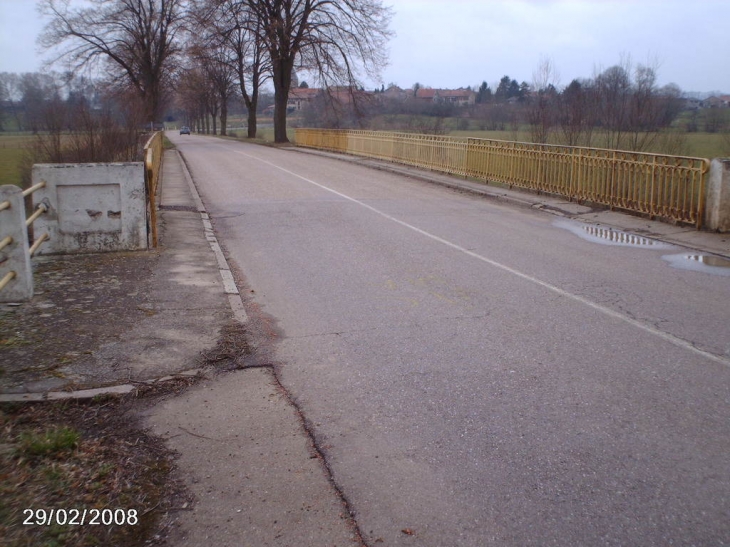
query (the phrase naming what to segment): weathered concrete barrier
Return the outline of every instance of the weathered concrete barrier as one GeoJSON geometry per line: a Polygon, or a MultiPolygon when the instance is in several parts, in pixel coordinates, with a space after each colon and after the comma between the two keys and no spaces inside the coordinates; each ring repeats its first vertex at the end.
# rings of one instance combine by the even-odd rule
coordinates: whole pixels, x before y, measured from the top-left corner
{"type": "Polygon", "coordinates": [[[724,232],[730,232],[730,159],[726,158],[712,160],[706,188],[706,198],[704,228],[710,230],[724,232]]]}
{"type": "Polygon", "coordinates": [[[33,195],[34,205],[45,199],[49,207],[48,211],[38,222],[38,230],[48,232],[50,237],[47,245],[42,248],[43,254],[133,250],[146,249],[148,245],[144,164],[140,162],[124,163],[84,164],[38,164],[33,166],[32,176],[34,184],[45,181],[47,186],[33,195]]]}
{"type": "Polygon", "coordinates": [[[6,204],[0,211],[0,280],[5,281],[0,289],[0,302],[13,302],[30,298],[33,294],[32,273],[27,233],[24,198],[22,189],[14,185],[2,185],[0,189],[0,204],[6,204]]]}

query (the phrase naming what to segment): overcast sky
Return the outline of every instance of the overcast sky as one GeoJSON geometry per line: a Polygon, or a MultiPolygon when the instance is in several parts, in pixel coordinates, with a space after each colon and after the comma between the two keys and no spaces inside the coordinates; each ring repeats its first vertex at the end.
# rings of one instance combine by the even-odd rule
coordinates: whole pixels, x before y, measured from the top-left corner
{"type": "MultiPolygon", "coordinates": [[[[566,85],[574,78],[591,77],[595,71],[612,66],[628,55],[635,64],[659,61],[659,84],[676,83],[685,91],[730,91],[730,34],[727,23],[729,1],[724,0],[383,0],[395,10],[391,26],[396,34],[390,44],[390,65],[383,73],[383,82],[410,88],[415,82],[434,87],[453,88],[487,82],[492,85],[505,75],[532,83],[534,71],[543,59],[550,58],[560,74],[559,84],[566,85]]],[[[0,0],[0,72],[40,71],[42,57],[38,55],[35,40],[43,26],[33,0],[0,0]]]]}

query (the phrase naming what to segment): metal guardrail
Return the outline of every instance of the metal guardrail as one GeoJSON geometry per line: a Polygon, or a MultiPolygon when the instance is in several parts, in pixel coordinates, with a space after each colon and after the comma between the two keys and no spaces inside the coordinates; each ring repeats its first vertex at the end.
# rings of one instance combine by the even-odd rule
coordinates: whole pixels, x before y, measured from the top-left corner
{"type": "Polygon", "coordinates": [[[706,178],[710,165],[709,159],[590,148],[525,143],[497,140],[355,130],[296,129],[296,145],[379,159],[490,182],[496,182],[527,189],[565,196],[570,200],[594,203],[688,224],[701,228],[704,215],[706,178]]]}
{"type": "Polygon", "coordinates": [[[148,202],[150,213],[150,223],[153,247],[158,247],[157,216],[157,205],[156,198],[159,179],[161,174],[163,151],[163,132],[155,132],[147,142],[144,148],[145,180],[147,186],[148,198],[148,202]]]}
{"type": "MultiPolygon", "coordinates": [[[[0,239],[0,254],[8,247],[12,255],[20,256],[23,260],[17,261],[10,260],[10,270],[5,273],[0,281],[0,290],[4,289],[14,280],[19,280],[21,276],[32,277],[32,273],[29,269],[28,258],[32,257],[43,242],[49,239],[49,234],[45,233],[36,238],[32,246],[28,247],[28,229],[38,217],[48,211],[49,205],[45,200],[38,205],[34,213],[25,219],[25,209],[24,198],[45,187],[46,183],[42,182],[20,192],[17,188],[10,187],[9,199],[0,202],[0,214],[7,211],[6,215],[12,213],[16,220],[11,220],[7,223],[3,222],[3,226],[16,236],[8,235],[0,239]],[[25,247],[27,250],[27,256],[23,257],[25,247]],[[13,211],[14,207],[20,211],[13,211]],[[18,250],[13,250],[14,246],[18,250]]],[[[0,264],[9,257],[1,256],[0,264]]],[[[32,287],[32,282],[25,280],[27,286],[32,287]]]]}

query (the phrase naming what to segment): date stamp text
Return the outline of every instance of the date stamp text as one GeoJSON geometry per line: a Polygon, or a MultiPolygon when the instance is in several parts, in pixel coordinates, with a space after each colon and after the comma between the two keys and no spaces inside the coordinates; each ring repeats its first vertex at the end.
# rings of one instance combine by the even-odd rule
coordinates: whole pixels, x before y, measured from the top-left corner
{"type": "Polygon", "coordinates": [[[106,526],[115,525],[119,526],[128,525],[133,526],[139,523],[138,511],[134,509],[57,509],[23,509],[23,525],[36,526],[49,526],[53,525],[66,526],[102,525],[106,526]]]}

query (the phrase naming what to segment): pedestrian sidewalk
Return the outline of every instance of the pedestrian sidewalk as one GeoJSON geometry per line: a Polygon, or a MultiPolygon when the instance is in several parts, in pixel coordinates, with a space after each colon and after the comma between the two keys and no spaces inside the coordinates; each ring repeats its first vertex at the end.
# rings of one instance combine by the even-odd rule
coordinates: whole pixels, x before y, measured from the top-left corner
{"type": "Polygon", "coordinates": [[[165,151],[159,199],[160,248],[151,251],[44,257],[36,265],[36,296],[29,302],[3,306],[0,310],[0,339],[3,343],[0,382],[0,401],[29,401],[92,397],[104,393],[128,393],[145,384],[163,382],[181,375],[199,377],[199,381],[177,396],[167,396],[151,407],[142,404],[139,411],[145,425],[178,454],[177,466],[181,480],[196,500],[167,516],[164,543],[172,546],[361,545],[360,535],[346,505],[331,480],[323,460],[294,405],[269,365],[258,365],[248,351],[248,318],[232,275],[191,178],[177,150],[165,151]]]}
{"type": "Polygon", "coordinates": [[[177,152],[167,151],[160,200],[160,248],[148,251],[38,257],[35,267],[35,295],[30,302],[0,306],[4,358],[0,378],[0,400],[34,400],[99,394],[98,389],[111,386],[118,392],[122,383],[131,391],[136,383],[149,381],[205,366],[201,354],[216,345],[221,329],[230,319],[231,312],[214,254],[204,232],[198,205],[192,195],[177,152]]]}
{"type": "MultiPolygon", "coordinates": [[[[303,419],[278,382],[272,366],[254,364],[218,375],[210,373],[199,383],[178,396],[164,401],[145,412],[145,422],[152,432],[165,440],[167,446],[179,454],[178,465],[187,487],[195,496],[195,505],[176,514],[177,522],[165,544],[177,547],[206,545],[233,546],[287,545],[320,546],[361,545],[360,535],[346,505],[331,481],[322,457],[305,428],[303,419]]],[[[160,205],[165,220],[172,210],[188,210],[194,203],[202,218],[199,230],[215,263],[212,267],[207,261],[200,269],[217,271],[223,283],[215,288],[216,295],[227,294],[229,316],[239,328],[248,329],[248,319],[228,265],[215,237],[199,196],[178,152],[166,152],[160,205]]],[[[190,283],[195,284],[195,272],[183,265],[179,274],[191,274],[190,283]]],[[[175,238],[175,250],[188,238],[175,238]]],[[[229,327],[226,332],[235,334],[238,329],[229,327]]]]}

